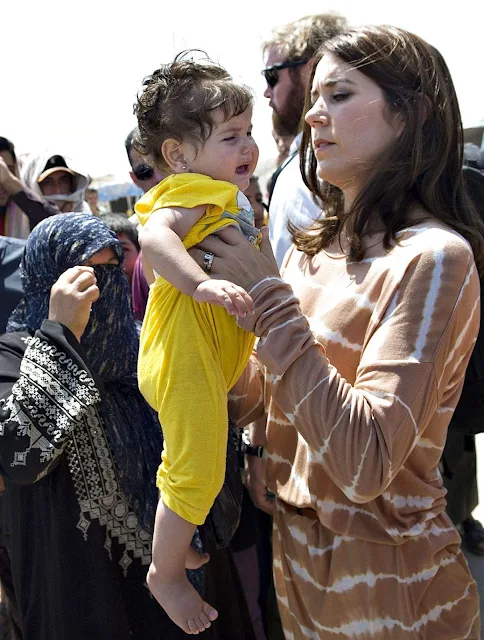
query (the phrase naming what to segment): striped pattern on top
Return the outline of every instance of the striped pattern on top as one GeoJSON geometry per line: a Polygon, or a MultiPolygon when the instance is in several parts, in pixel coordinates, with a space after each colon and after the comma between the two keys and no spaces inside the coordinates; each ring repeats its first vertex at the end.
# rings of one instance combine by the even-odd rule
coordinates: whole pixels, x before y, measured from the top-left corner
{"type": "Polygon", "coordinates": [[[268,487],[277,494],[274,541],[274,569],[280,610],[287,639],[354,638],[360,640],[394,640],[479,638],[479,605],[476,589],[460,547],[460,539],[445,512],[445,495],[439,465],[450,418],[460,395],[465,371],[479,328],[479,279],[469,244],[458,234],[431,220],[400,233],[398,245],[386,253],[378,236],[369,237],[364,261],[348,262],[337,242],[311,259],[292,249],[286,260],[284,279],[268,278],[251,290],[257,310],[251,326],[244,320],[244,326],[259,335],[258,354],[231,396],[231,415],[241,423],[256,419],[264,409],[268,414],[266,460],[268,487]],[[314,509],[317,519],[298,514],[294,507],[314,509]]]}

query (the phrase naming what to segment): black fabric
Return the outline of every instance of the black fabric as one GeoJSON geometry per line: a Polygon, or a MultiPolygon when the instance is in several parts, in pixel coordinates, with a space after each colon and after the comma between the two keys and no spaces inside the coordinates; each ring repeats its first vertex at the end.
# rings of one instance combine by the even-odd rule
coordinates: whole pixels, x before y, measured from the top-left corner
{"type": "Polygon", "coordinates": [[[252,624],[236,567],[229,548],[217,548],[212,537],[205,529],[205,524],[200,530],[204,550],[210,554],[210,560],[206,567],[206,581],[207,587],[204,595],[206,600],[218,610],[219,618],[213,623],[211,628],[204,632],[201,637],[205,640],[255,640],[252,624]]]}
{"type": "Polygon", "coordinates": [[[244,486],[241,512],[239,525],[230,543],[230,548],[234,553],[244,551],[257,543],[257,530],[256,509],[245,486],[244,486]]]}
{"type": "MultiPolygon", "coordinates": [[[[9,555],[7,550],[3,545],[0,549],[0,580],[2,588],[2,603],[5,607],[5,618],[4,623],[7,629],[3,629],[0,622],[0,635],[5,630],[5,637],[9,640],[22,640],[22,635],[20,629],[20,617],[19,613],[13,585],[9,555]]],[[[3,502],[3,495],[0,493],[0,502],[3,502]]],[[[3,511],[3,504],[1,508],[3,511]]]]}
{"type": "Polygon", "coordinates": [[[268,188],[268,197],[269,199],[268,204],[270,205],[275,185],[281,173],[284,169],[295,157],[299,155],[299,149],[293,152],[283,161],[272,175],[269,181],[268,188]]]}
{"type": "MultiPolygon", "coordinates": [[[[456,408],[449,426],[449,431],[458,432],[464,435],[473,435],[484,431],[484,297],[484,278],[480,279],[480,295],[481,325],[475,346],[466,371],[463,389],[459,402],[456,408]]],[[[484,221],[484,173],[470,167],[464,167],[463,173],[467,191],[475,207],[484,221]]]]}
{"type": "Polygon", "coordinates": [[[10,544],[9,551],[15,592],[20,613],[24,638],[40,640],[104,640],[108,638],[123,640],[134,639],[180,639],[186,636],[172,623],[144,585],[147,567],[133,562],[125,578],[119,563],[122,553],[121,547],[114,540],[111,549],[111,559],[105,547],[106,531],[96,522],[91,523],[87,541],[77,527],[77,504],[67,463],[64,455],[58,467],[43,479],[29,487],[6,482],[7,513],[11,516],[7,521],[10,531],[10,544]],[[63,514],[59,518],[59,506],[63,514]]]}
{"type": "Polygon", "coordinates": [[[481,324],[474,349],[468,364],[466,371],[463,389],[449,426],[449,431],[455,432],[457,431],[464,435],[473,435],[484,432],[484,332],[483,328],[484,312],[484,281],[481,277],[480,284],[480,302],[481,324]]]}
{"type": "Polygon", "coordinates": [[[62,156],[58,155],[57,155],[50,157],[46,164],[43,170],[43,172],[54,168],[68,168],[65,160],[62,156]]]}
{"type": "Polygon", "coordinates": [[[475,438],[452,430],[448,435],[442,458],[444,465],[443,483],[448,492],[446,497],[447,503],[446,510],[454,525],[459,525],[472,515],[472,511],[478,506],[477,463],[475,443],[475,438]]]}
{"type": "Polygon", "coordinates": [[[5,332],[8,319],[13,308],[19,303],[22,296],[22,288],[19,268],[25,245],[25,241],[7,237],[0,236],[0,334],[5,332]]]}
{"type": "Polygon", "coordinates": [[[227,451],[225,477],[222,489],[216,498],[205,523],[205,531],[214,541],[218,548],[224,548],[229,545],[238,527],[242,508],[243,488],[239,464],[238,447],[239,438],[236,428],[229,424],[229,431],[227,443],[227,451]]]}

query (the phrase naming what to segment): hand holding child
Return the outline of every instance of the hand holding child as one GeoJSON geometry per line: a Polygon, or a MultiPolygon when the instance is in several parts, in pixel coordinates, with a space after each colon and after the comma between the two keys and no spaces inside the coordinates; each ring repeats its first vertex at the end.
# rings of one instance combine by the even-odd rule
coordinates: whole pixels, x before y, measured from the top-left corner
{"type": "Polygon", "coordinates": [[[244,289],[226,280],[220,280],[208,279],[200,283],[195,290],[193,294],[194,300],[200,303],[205,302],[219,305],[225,308],[229,314],[237,316],[244,317],[248,314],[252,314],[254,310],[252,298],[244,289]]]}

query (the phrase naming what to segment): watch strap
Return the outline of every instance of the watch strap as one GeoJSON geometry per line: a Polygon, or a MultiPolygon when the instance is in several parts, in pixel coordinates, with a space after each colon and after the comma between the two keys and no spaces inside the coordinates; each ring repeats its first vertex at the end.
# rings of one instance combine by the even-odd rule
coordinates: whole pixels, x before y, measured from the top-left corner
{"type": "Polygon", "coordinates": [[[251,445],[248,434],[245,430],[242,434],[242,454],[262,458],[264,450],[264,446],[260,445],[251,445]]]}

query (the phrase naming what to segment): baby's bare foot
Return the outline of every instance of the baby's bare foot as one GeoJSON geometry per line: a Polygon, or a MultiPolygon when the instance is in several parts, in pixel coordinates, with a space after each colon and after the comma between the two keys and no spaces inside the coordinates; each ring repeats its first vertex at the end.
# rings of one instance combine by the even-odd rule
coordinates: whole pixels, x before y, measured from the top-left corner
{"type": "Polygon", "coordinates": [[[210,627],[212,622],[217,619],[218,613],[214,608],[203,600],[187,579],[179,582],[163,583],[156,580],[156,577],[150,577],[150,572],[148,575],[148,586],[158,602],[163,608],[172,621],[180,627],[186,634],[198,634],[204,631],[210,627]]]}
{"type": "Polygon", "coordinates": [[[185,568],[193,570],[198,569],[209,561],[210,557],[208,553],[201,554],[191,547],[189,547],[186,557],[185,564],[185,568]]]}

